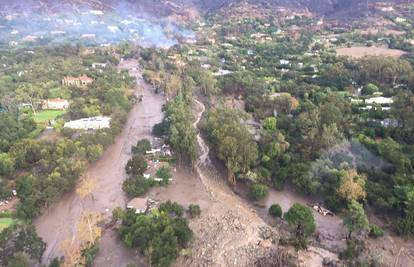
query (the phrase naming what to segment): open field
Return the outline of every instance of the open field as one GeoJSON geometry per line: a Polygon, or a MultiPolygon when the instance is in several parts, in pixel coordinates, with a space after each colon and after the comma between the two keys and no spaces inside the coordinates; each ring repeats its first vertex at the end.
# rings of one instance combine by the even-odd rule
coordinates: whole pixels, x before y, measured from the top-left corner
{"type": "Polygon", "coordinates": [[[65,111],[61,110],[44,110],[39,112],[34,116],[34,118],[35,122],[40,123],[47,122],[54,119],[54,118],[65,113],[65,111]]]}
{"type": "Polygon", "coordinates": [[[337,55],[340,56],[348,56],[354,58],[361,58],[367,56],[378,56],[395,57],[397,58],[401,56],[407,52],[404,52],[404,51],[396,49],[392,49],[384,47],[377,47],[373,46],[371,47],[357,46],[353,46],[355,47],[351,47],[337,48],[336,51],[337,55]]]}

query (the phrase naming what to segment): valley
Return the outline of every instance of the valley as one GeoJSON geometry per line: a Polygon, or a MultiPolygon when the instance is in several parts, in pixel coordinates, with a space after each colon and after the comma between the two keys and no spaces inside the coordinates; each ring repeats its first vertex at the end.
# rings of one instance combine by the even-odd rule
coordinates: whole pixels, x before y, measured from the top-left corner
{"type": "Polygon", "coordinates": [[[229,0],[132,1],[92,0],[51,1],[45,0],[15,1],[3,0],[0,7],[0,266],[11,267],[45,266],[50,267],[218,266],[251,267],[388,266],[397,267],[414,266],[414,4],[404,0],[383,1],[229,0]]]}

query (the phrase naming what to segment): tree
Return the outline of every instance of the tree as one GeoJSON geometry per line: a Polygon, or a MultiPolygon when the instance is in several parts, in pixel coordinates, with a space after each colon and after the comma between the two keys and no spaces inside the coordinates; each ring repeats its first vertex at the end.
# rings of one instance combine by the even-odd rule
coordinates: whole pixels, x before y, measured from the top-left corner
{"type": "Polygon", "coordinates": [[[313,215],[311,209],[299,203],[295,203],[288,211],[284,216],[285,219],[288,223],[289,227],[295,238],[295,245],[298,249],[307,248],[307,238],[311,236],[315,232],[316,227],[313,215]]]}
{"type": "Polygon", "coordinates": [[[60,247],[64,253],[65,257],[63,266],[85,266],[87,258],[84,257],[84,252],[88,250],[96,244],[102,234],[102,229],[98,226],[102,219],[102,215],[97,213],[88,213],[84,214],[81,220],[78,224],[76,230],[76,234],[74,235],[74,239],[70,238],[61,242],[60,247]]]}
{"type": "Polygon", "coordinates": [[[195,161],[197,156],[197,150],[198,150],[196,134],[193,124],[194,119],[189,105],[182,95],[178,95],[173,101],[169,102],[166,108],[166,119],[168,122],[168,141],[175,153],[177,154],[179,162],[189,161],[192,165],[195,161]]]}
{"type": "Polygon", "coordinates": [[[23,103],[28,105],[31,107],[33,114],[36,114],[37,107],[40,103],[43,95],[43,90],[39,87],[37,87],[31,84],[22,84],[17,88],[16,93],[17,99],[23,103]]]}
{"type": "Polygon", "coordinates": [[[19,253],[14,254],[8,262],[8,263],[6,267],[28,267],[30,266],[29,262],[26,258],[23,253],[19,252],[19,253]]]}
{"type": "Polygon", "coordinates": [[[268,188],[266,185],[258,184],[252,184],[249,189],[249,193],[250,197],[254,200],[260,200],[266,197],[268,193],[268,188]]]}
{"type": "Polygon", "coordinates": [[[350,202],[353,200],[357,201],[360,200],[364,200],[366,196],[365,188],[365,183],[366,177],[360,176],[355,169],[351,169],[341,172],[340,186],[337,190],[338,195],[342,198],[348,202],[350,202]]]}
{"type": "Polygon", "coordinates": [[[179,204],[177,202],[173,202],[169,200],[167,202],[161,203],[158,209],[159,209],[159,211],[165,212],[170,215],[172,216],[176,216],[180,217],[183,215],[184,211],[183,207],[179,204]]]}
{"type": "Polygon", "coordinates": [[[407,90],[405,90],[398,93],[392,106],[391,112],[394,118],[398,121],[397,130],[397,134],[400,139],[410,144],[414,144],[414,116],[411,115],[414,114],[414,94],[407,90]]]}
{"type": "Polygon", "coordinates": [[[233,184],[236,182],[235,177],[235,172],[247,172],[250,167],[256,160],[258,156],[258,149],[256,144],[248,130],[245,124],[241,121],[245,116],[238,113],[237,111],[229,109],[219,109],[213,108],[209,112],[205,128],[208,132],[208,136],[214,147],[217,152],[218,157],[225,162],[228,172],[228,180],[233,184]]]}
{"type": "Polygon", "coordinates": [[[5,266],[11,260],[13,260],[13,257],[19,255],[19,253],[23,253],[31,258],[40,262],[42,256],[44,251],[45,251],[46,245],[42,240],[37,234],[33,226],[16,224],[5,229],[0,233],[0,265],[5,266]]]}
{"type": "Polygon", "coordinates": [[[357,232],[358,233],[369,229],[369,223],[364,211],[363,205],[354,200],[350,200],[352,201],[349,203],[347,211],[345,216],[343,220],[343,224],[348,228],[348,239],[351,239],[353,233],[357,232]]]}
{"type": "Polygon", "coordinates": [[[288,93],[284,93],[274,99],[273,101],[274,103],[274,107],[279,114],[289,114],[299,106],[299,104],[298,100],[294,97],[293,97],[288,93]]]}
{"type": "Polygon", "coordinates": [[[142,176],[138,175],[129,178],[124,181],[123,184],[122,188],[128,195],[132,197],[136,197],[144,195],[150,188],[156,185],[156,183],[153,178],[147,179],[142,176]]]}
{"type": "Polygon", "coordinates": [[[143,140],[139,140],[136,145],[132,147],[132,153],[135,155],[145,155],[147,151],[151,150],[151,142],[147,139],[141,139],[143,140]]]}
{"type": "Polygon", "coordinates": [[[11,175],[14,171],[14,167],[15,163],[14,160],[9,154],[5,153],[1,153],[0,156],[0,176],[7,176],[11,175]]]}
{"type": "Polygon", "coordinates": [[[98,144],[94,145],[89,145],[87,148],[87,159],[92,162],[95,161],[97,161],[102,155],[104,151],[104,149],[102,145],[98,144]]]}
{"type": "Polygon", "coordinates": [[[269,117],[265,119],[263,123],[263,129],[269,133],[274,133],[277,129],[277,121],[275,117],[269,117]]]}
{"type": "Polygon", "coordinates": [[[171,172],[169,167],[165,166],[162,166],[162,167],[158,169],[156,174],[157,176],[157,178],[161,178],[164,184],[169,184],[170,180],[172,176],[171,172]]]}
{"type": "Polygon", "coordinates": [[[150,214],[136,214],[131,210],[125,211],[122,215],[122,224],[119,230],[120,235],[123,241],[130,247],[138,247],[141,252],[149,258],[152,266],[169,267],[179,255],[179,250],[185,247],[192,237],[192,232],[188,225],[188,221],[182,217],[183,208],[176,203],[170,203],[166,204],[162,203],[159,209],[154,209],[150,214]]]}
{"type": "Polygon", "coordinates": [[[370,83],[366,85],[362,88],[361,94],[362,92],[362,95],[373,95],[374,93],[379,91],[379,88],[374,84],[370,83]]]}
{"type": "Polygon", "coordinates": [[[146,161],[144,157],[141,155],[134,155],[127,163],[125,167],[127,174],[132,175],[137,175],[142,176],[148,166],[146,161]]]}
{"type": "Polygon", "coordinates": [[[214,95],[216,92],[216,87],[217,81],[211,73],[212,72],[207,71],[203,71],[199,76],[196,81],[197,81],[199,85],[202,90],[203,94],[207,96],[214,95]]]}

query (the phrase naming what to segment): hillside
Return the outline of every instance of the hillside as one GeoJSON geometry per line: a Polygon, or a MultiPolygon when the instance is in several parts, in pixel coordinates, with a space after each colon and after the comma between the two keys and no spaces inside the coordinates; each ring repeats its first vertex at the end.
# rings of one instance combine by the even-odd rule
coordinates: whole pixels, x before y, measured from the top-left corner
{"type": "Polygon", "coordinates": [[[168,0],[158,0],[154,1],[138,0],[134,1],[128,0],[121,1],[109,0],[81,0],[61,1],[39,0],[24,1],[6,0],[0,2],[0,9],[6,6],[16,8],[33,8],[45,10],[54,10],[62,8],[62,4],[67,7],[73,5],[78,6],[87,5],[87,6],[101,9],[112,8],[118,9],[133,10],[137,12],[145,12],[155,16],[167,16],[177,12],[182,12],[189,7],[193,7],[202,13],[214,11],[244,2],[248,2],[251,4],[261,5],[268,8],[280,7],[284,7],[310,11],[318,15],[333,19],[346,19],[369,15],[371,12],[375,12],[374,4],[379,2],[398,3],[408,3],[410,0],[386,0],[382,1],[376,0],[285,0],[168,0]]]}

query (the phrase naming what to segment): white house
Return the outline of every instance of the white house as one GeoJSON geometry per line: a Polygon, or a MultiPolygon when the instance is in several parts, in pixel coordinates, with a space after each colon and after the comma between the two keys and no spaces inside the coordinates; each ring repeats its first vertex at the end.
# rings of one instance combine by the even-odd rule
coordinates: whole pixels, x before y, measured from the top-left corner
{"type": "Polygon", "coordinates": [[[62,110],[64,110],[68,108],[69,107],[69,103],[66,99],[56,98],[51,98],[53,99],[48,99],[43,102],[43,109],[62,110]]]}
{"type": "Polygon", "coordinates": [[[290,63],[290,61],[289,60],[281,59],[280,60],[280,65],[289,65],[290,63]]]}
{"type": "Polygon", "coordinates": [[[96,117],[84,118],[77,120],[66,122],[64,125],[65,128],[78,129],[87,130],[92,129],[96,130],[98,129],[109,128],[111,119],[110,117],[98,116],[96,117]]]}
{"type": "Polygon", "coordinates": [[[213,73],[213,76],[223,76],[233,73],[233,71],[221,69],[220,68],[217,72],[213,73]]]}
{"type": "Polygon", "coordinates": [[[99,68],[106,68],[107,64],[105,63],[92,63],[92,68],[96,69],[99,68]]]}
{"type": "Polygon", "coordinates": [[[374,103],[382,105],[388,105],[393,103],[393,99],[389,97],[390,98],[380,96],[378,97],[373,97],[365,100],[365,103],[368,104],[374,104],[374,103]]]}

